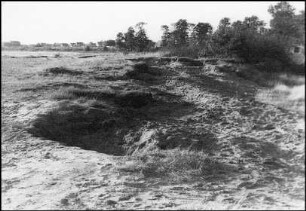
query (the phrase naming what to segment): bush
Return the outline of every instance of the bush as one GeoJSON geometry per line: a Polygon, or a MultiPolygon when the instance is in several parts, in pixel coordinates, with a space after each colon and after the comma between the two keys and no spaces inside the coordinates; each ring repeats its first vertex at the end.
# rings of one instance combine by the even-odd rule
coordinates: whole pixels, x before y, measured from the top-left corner
{"type": "Polygon", "coordinates": [[[280,66],[279,64],[289,64],[289,57],[287,53],[287,45],[286,41],[274,36],[270,35],[263,35],[252,32],[245,31],[247,32],[242,32],[239,36],[235,37],[233,43],[231,50],[235,52],[238,56],[244,60],[249,63],[254,63],[263,62],[267,65],[271,65],[271,60],[275,64],[278,69],[280,66]]]}

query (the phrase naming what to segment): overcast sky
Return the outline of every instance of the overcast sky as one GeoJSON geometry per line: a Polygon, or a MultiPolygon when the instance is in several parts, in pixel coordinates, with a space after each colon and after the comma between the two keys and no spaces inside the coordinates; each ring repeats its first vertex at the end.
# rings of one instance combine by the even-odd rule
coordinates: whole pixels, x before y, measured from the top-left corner
{"type": "MultiPolygon", "coordinates": [[[[149,38],[155,41],[159,41],[162,33],[161,25],[169,25],[175,22],[181,18],[193,23],[206,22],[210,23],[215,29],[220,21],[223,17],[229,17],[231,21],[242,20],[247,16],[255,15],[268,24],[272,16],[267,12],[269,5],[278,3],[273,1],[265,2],[206,2],[20,2],[2,2],[1,12],[2,16],[2,41],[6,41],[17,40],[24,44],[32,44],[40,42],[52,43],[57,42],[67,42],[67,43],[80,41],[87,42],[95,42],[108,39],[115,39],[117,32],[125,32],[129,26],[133,26],[140,21],[148,23],[145,27],[149,38]]],[[[305,8],[305,2],[288,1],[295,8],[297,13],[305,8]]]]}

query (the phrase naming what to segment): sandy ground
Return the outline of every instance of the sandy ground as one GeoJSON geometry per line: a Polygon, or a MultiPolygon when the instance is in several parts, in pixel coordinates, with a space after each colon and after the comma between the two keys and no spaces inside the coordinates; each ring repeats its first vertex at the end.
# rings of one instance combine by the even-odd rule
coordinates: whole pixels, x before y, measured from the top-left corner
{"type": "MultiPolygon", "coordinates": [[[[17,73],[23,70],[18,68],[13,71],[2,69],[2,149],[2,209],[167,209],[301,209],[305,209],[305,151],[304,113],[293,109],[284,109],[276,104],[254,100],[260,89],[257,85],[232,75],[204,71],[200,68],[190,68],[174,65],[167,67],[174,73],[166,77],[165,83],[154,85],[157,89],[181,96],[182,100],[196,104],[196,109],[185,116],[170,116],[164,125],[158,125],[159,129],[167,126],[169,130],[173,129],[204,128],[217,136],[219,147],[212,156],[222,162],[230,163],[238,173],[234,175],[224,175],[224,177],[178,184],[164,183],[159,180],[149,179],[138,173],[120,171],[118,167],[126,160],[124,156],[114,156],[64,145],[55,141],[34,137],[25,130],[38,114],[45,113],[57,106],[57,102],[50,100],[45,96],[20,96],[13,91],[16,86],[23,87],[23,78],[16,81],[17,73]],[[208,114],[212,121],[202,121],[208,114]]],[[[31,71],[40,71],[39,67],[33,65],[31,71]]]]}

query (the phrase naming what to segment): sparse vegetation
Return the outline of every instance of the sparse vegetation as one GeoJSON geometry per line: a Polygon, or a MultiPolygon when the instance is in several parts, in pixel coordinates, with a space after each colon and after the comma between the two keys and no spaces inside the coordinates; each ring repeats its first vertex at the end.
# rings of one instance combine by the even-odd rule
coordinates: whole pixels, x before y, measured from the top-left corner
{"type": "Polygon", "coordinates": [[[158,178],[162,179],[166,183],[175,183],[188,182],[195,181],[201,179],[210,179],[212,176],[216,178],[228,176],[238,170],[234,166],[226,165],[219,163],[214,159],[209,157],[206,153],[199,151],[190,151],[190,150],[175,148],[177,149],[165,150],[158,150],[142,153],[137,153],[133,155],[135,163],[128,166],[118,167],[121,171],[134,172],[139,172],[143,174],[145,178],[158,178]]]}

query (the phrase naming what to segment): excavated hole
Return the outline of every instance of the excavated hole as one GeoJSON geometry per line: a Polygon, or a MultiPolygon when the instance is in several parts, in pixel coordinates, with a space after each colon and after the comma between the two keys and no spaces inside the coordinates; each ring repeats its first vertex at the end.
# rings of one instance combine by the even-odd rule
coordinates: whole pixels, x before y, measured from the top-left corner
{"type": "MultiPolygon", "coordinates": [[[[153,93],[144,91],[103,91],[73,88],[62,94],[58,100],[61,100],[57,108],[45,114],[39,115],[32,123],[32,127],[27,131],[35,136],[60,142],[70,146],[76,146],[88,150],[93,150],[107,154],[118,155],[125,155],[129,148],[124,137],[132,131],[138,131],[147,121],[162,121],[170,115],[184,115],[193,105],[179,100],[179,96],[168,95],[165,93],[154,91],[153,93]],[[182,111],[178,112],[180,108],[182,111]]],[[[135,143],[139,140],[135,137],[135,143]]]]}

